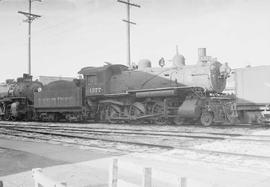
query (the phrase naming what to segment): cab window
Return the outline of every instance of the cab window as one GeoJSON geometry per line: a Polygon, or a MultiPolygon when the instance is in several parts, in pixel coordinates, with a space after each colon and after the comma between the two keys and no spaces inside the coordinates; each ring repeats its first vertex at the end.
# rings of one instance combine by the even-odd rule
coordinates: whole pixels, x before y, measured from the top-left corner
{"type": "Polygon", "coordinates": [[[88,85],[92,85],[97,83],[97,79],[96,75],[88,75],[87,78],[87,83],[88,85]]]}

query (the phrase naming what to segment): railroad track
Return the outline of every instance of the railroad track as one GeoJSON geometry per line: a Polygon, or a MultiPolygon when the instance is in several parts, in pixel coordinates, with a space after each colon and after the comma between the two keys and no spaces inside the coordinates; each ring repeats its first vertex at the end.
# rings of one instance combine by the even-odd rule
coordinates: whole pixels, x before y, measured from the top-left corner
{"type": "Polygon", "coordinates": [[[207,127],[205,127],[194,125],[183,125],[179,126],[173,125],[157,125],[153,124],[149,125],[145,124],[138,124],[134,125],[130,124],[106,124],[98,123],[100,124],[88,123],[63,123],[57,122],[59,123],[41,122],[20,122],[4,121],[0,121],[1,126],[2,125],[7,125],[14,126],[12,125],[35,126],[41,126],[45,128],[48,127],[61,127],[65,126],[76,127],[82,128],[83,127],[99,129],[103,129],[105,127],[98,127],[104,125],[111,126],[113,127],[106,127],[106,128],[114,130],[124,130],[131,129],[134,131],[140,131],[144,130],[149,129],[155,128],[162,129],[166,128],[166,130],[159,130],[159,131],[166,132],[182,132],[184,131],[179,131],[179,128],[188,128],[192,127],[198,129],[202,131],[209,131],[209,129],[214,130],[225,130],[229,128],[230,129],[229,127],[234,127],[233,130],[238,129],[247,129],[249,130],[261,128],[268,129],[270,128],[270,126],[266,125],[250,125],[246,124],[240,125],[215,125],[207,127]],[[168,129],[176,129],[174,130],[167,130],[168,129]],[[90,126],[94,125],[94,127],[90,126]],[[117,126],[116,128],[114,127],[117,126]]]}
{"type": "MultiPolygon", "coordinates": [[[[174,146],[162,145],[150,143],[141,142],[137,142],[121,140],[115,140],[108,138],[89,137],[84,135],[72,134],[68,133],[50,132],[31,130],[13,128],[12,131],[6,132],[1,132],[1,134],[5,134],[6,135],[26,138],[30,139],[34,139],[48,141],[53,139],[51,138],[56,138],[56,139],[60,137],[66,138],[86,140],[92,140],[110,143],[113,143],[122,144],[119,146],[128,145],[127,149],[130,149],[130,145],[142,147],[147,150],[150,148],[151,149],[156,149],[159,151],[166,151],[171,150],[176,148],[181,150],[183,151],[187,151],[201,154],[216,155],[222,155],[229,156],[242,157],[252,159],[258,159],[266,161],[270,161],[270,156],[258,155],[239,153],[228,152],[220,151],[207,150],[201,149],[190,148],[182,146],[174,146]],[[45,137],[39,135],[46,135],[45,137]]],[[[68,142],[58,139],[58,142],[60,142],[68,144],[89,146],[89,144],[81,143],[68,142]]],[[[96,146],[96,148],[101,148],[103,147],[96,146]]],[[[132,151],[127,151],[130,152],[134,152],[132,151]]],[[[124,150],[120,150],[118,151],[122,151],[124,150]]],[[[133,151],[136,152],[136,150],[133,151]]]]}
{"type": "Polygon", "coordinates": [[[5,124],[1,123],[0,127],[5,128],[11,128],[15,130],[15,128],[18,130],[27,131],[23,129],[32,129],[38,130],[45,130],[52,131],[60,133],[66,132],[70,134],[74,134],[79,133],[87,135],[95,135],[95,136],[99,135],[110,136],[121,135],[121,136],[125,135],[142,136],[163,137],[186,138],[194,139],[219,140],[245,141],[250,141],[266,143],[270,143],[270,135],[254,135],[250,134],[232,133],[208,132],[197,132],[173,130],[157,130],[137,129],[115,128],[108,128],[86,127],[79,127],[60,125],[48,125],[46,124],[42,126],[32,125],[19,125],[5,124]]]}
{"type": "Polygon", "coordinates": [[[1,134],[12,136],[21,137],[31,139],[40,140],[51,141],[51,140],[64,143],[67,144],[72,144],[79,145],[88,146],[92,147],[94,145],[95,148],[104,149],[111,149],[111,147],[116,147],[117,150],[122,152],[135,152],[139,149],[145,151],[143,150],[148,150],[151,152],[156,150],[161,151],[165,151],[170,150],[174,148],[173,146],[164,145],[160,145],[152,143],[138,142],[124,140],[120,140],[109,138],[94,137],[90,137],[84,134],[85,135],[74,134],[76,133],[50,132],[33,130],[29,130],[20,128],[8,128],[8,130],[0,133],[1,134]],[[65,140],[67,139],[62,140],[61,138],[66,138],[79,140],[83,140],[83,142],[77,143],[72,142],[65,140]],[[124,147],[124,151],[123,149],[117,149],[117,147],[124,147]],[[90,141],[90,143],[86,143],[85,141],[90,141]],[[106,146],[104,146],[104,143],[106,143],[106,146]],[[133,150],[129,149],[134,149],[134,151],[133,150]],[[94,142],[97,141],[99,142],[94,142]]]}
{"type": "Polygon", "coordinates": [[[4,123],[0,122],[0,135],[18,137],[19,139],[23,138],[32,141],[38,141],[52,143],[57,143],[87,148],[92,149],[96,149],[119,154],[138,153],[159,153],[170,154],[170,150],[177,152],[168,156],[172,158],[176,158],[181,160],[200,161],[207,163],[224,164],[229,167],[235,167],[235,164],[243,167],[256,169],[258,167],[270,168],[270,155],[269,151],[250,151],[246,152],[245,147],[242,150],[241,147],[250,144],[258,150],[263,149],[267,150],[267,146],[270,141],[270,136],[266,135],[254,135],[240,131],[240,133],[217,132],[210,128],[205,132],[185,130],[178,128],[172,129],[164,127],[160,130],[158,127],[152,129],[134,126],[114,126],[98,127],[85,125],[77,126],[79,124],[69,124],[29,123],[4,123]],[[215,147],[230,146],[231,143],[238,148],[229,149],[225,148],[220,149],[215,147]]]}
{"type": "Polygon", "coordinates": [[[117,128],[105,128],[89,127],[91,126],[84,127],[66,126],[66,124],[58,125],[52,124],[54,125],[49,125],[45,123],[38,123],[38,125],[31,125],[21,124],[23,125],[4,123],[0,123],[0,127],[5,128],[10,128],[19,130],[23,131],[25,129],[47,130],[49,131],[53,130],[54,132],[56,131],[60,133],[63,132],[72,133],[76,134],[77,133],[82,133],[86,135],[99,135],[112,136],[119,135],[123,136],[124,135],[142,136],[163,137],[188,138],[194,139],[195,138],[199,139],[220,140],[248,141],[253,141],[267,143],[265,142],[270,142],[270,135],[255,135],[236,133],[231,133],[209,132],[193,132],[189,131],[169,130],[137,129],[117,128]]]}

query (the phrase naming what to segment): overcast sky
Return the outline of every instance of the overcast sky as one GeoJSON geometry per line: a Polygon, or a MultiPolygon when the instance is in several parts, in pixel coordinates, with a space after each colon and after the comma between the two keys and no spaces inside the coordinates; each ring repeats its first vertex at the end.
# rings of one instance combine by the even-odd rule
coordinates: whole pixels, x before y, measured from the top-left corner
{"type": "MultiPolygon", "coordinates": [[[[136,62],[145,57],[152,61],[153,66],[157,66],[157,61],[162,57],[168,60],[172,58],[175,53],[175,46],[179,44],[179,51],[186,57],[186,64],[195,64],[197,60],[197,48],[206,46],[208,55],[215,57],[222,62],[227,62],[234,68],[249,65],[270,65],[270,0],[130,0],[141,5],[141,8],[132,8],[131,13],[132,20],[138,24],[131,27],[132,61],[136,62]]],[[[32,13],[43,15],[40,19],[34,21],[32,27],[32,72],[34,76],[44,75],[61,76],[77,76],[77,72],[84,66],[100,66],[107,62],[126,64],[126,24],[121,21],[126,15],[126,7],[115,0],[42,0],[42,2],[33,2],[32,13]]],[[[0,81],[20,76],[27,71],[28,58],[27,53],[27,24],[21,21],[25,18],[16,11],[27,11],[28,0],[0,0],[0,58],[1,66],[0,81]]]]}

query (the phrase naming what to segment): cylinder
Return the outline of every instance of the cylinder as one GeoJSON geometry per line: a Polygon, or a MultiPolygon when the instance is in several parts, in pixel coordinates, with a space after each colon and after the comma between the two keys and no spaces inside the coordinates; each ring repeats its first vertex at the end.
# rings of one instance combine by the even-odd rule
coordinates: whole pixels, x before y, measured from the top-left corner
{"type": "Polygon", "coordinates": [[[183,103],[178,109],[178,113],[177,111],[178,116],[185,118],[193,118],[195,119],[199,117],[201,112],[201,101],[198,99],[186,99],[183,103]]]}

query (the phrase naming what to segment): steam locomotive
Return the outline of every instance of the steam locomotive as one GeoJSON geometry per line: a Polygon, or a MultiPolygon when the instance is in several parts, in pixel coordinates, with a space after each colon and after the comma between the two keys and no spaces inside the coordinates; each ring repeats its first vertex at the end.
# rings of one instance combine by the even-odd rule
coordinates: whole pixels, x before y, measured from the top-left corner
{"type": "Polygon", "coordinates": [[[0,94],[1,95],[0,104],[0,115],[2,119],[7,120],[31,120],[34,113],[34,107],[33,109],[34,99],[34,93],[38,91],[42,88],[42,84],[40,82],[36,81],[32,81],[32,76],[28,75],[29,74],[24,74],[22,78],[18,78],[16,82],[15,81],[7,82],[7,86],[6,84],[7,89],[3,90],[0,94]]]}
{"type": "Polygon", "coordinates": [[[184,56],[178,53],[173,57],[173,67],[164,67],[164,61],[163,57],[159,62],[161,67],[152,67],[150,61],[146,59],[141,60],[138,65],[131,68],[120,64],[108,64],[101,67],[85,67],[80,70],[79,74],[83,75],[83,79],[77,79],[73,81],[56,81],[42,87],[40,83],[33,81],[29,81],[26,76],[23,81],[19,81],[14,88],[21,88],[17,91],[14,91],[0,101],[1,105],[1,113],[4,119],[28,119],[46,121],[57,121],[61,120],[76,121],[92,120],[101,122],[118,123],[126,122],[129,123],[148,123],[163,124],[172,123],[181,124],[187,121],[199,121],[206,126],[216,123],[232,122],[236,116],[232,98],[225,96],[222,93],[225,88],[227,79],[230,73],[230,69],[227,63],[222,64],[216,59],[206,55],[206,48],[199,48],[198,63],[195,65],[186,65],[184,56]]]}

